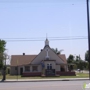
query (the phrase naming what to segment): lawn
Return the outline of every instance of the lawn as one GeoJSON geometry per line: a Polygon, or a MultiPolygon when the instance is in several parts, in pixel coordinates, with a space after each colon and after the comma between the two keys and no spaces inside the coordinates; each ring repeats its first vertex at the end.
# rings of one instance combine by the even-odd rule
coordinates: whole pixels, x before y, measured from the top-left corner
{"type": "MultiPolygon", "coordinates": [[[[18,77],[16,75],[12,76],[10,75],[6,75],[6,78],[9,79],[18,79],[16,78],[21,79],[41,79],[45,78],[43,79],[52,78],[88,78],[89,76],[89,74],[85,73],[77,73],[76,76],[65,76],[53,77],[21,77],[19,74],[18,77]]],[[[0,79],[2,79],[2,76],[0,74],[0,79]]]]}
{"type": "Polygon", "coordinates": [[[76,76],[61,76],[61,78],[88,78],[89,76],[89,74],[87,73],[76,73],[76,76]]]}

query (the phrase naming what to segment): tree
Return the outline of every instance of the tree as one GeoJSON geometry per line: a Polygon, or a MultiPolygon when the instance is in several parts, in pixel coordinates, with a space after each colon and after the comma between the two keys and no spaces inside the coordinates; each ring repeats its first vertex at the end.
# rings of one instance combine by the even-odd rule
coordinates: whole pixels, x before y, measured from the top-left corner
{"type": "Polygon", "coordinates": [[[89,70],[89,62],[86,62],[86,70],[89,70]]]}
{"type": "Polygon", "coordinates": [[[76,59],[75,64],[77,65],[77,69],[84,70],[82,69],[86,69],[87,65],[87,61],[82,60],[80,56],[81,55],[77,56],[76,55],[76,59]]]}
{"type": "MultiPolygon", "coordinates": [[[[74,65],[73,66],[73,68],[76,69],[81,69],[79,70],[87,69],[87,71],[89,66],[88,62],[81,59],[80,55],[77,55],[75,59],[75,56],[74,56],[70,54],[68,58],[67,59],[68,64],[74,65]]],[[[72,69],[72,67],[69,68],[72,69]]]]}
{"type": "Polygon", "coordinates": [[[67,60],[67,62],[71,64],[72,63],[74,62],[74,56],[70,54],[67,60]]]}
{"type": "Polygon", "coordinates": [[[85,56],[85,61],[89,61],[89,51],[86,51],[85,56]]]}
{"type": "Polygon", "coordinates": [[[75,64],[73,67],[73,69],[77,69],[77,65],[75,64]]]}
{"type": "Polygon", "coordinates": [[[79,56],[76,56],[76,61],[82,60],[81,59],[80,54],[79,56]]]}
{"type": "Polygon", "coordinates": [[[6,47],[6,42],[4,40],[0,40],[0,69],[4,70],[3,71],[2,75],[3,74],[2,82],[3,81],[6,79],[6,67],[7,66],[3,65],[3,63],[6,58],[6,56],[4,52],[6,50],[5,45],[6,47]]]}
{"type": "Polygon", "coordinates": [[[71,53],[67,59],[67,63],[72,65],[69,65],[69,71],[72,71],[74,69],[73,65],[75,61],[74,58],[74,57],[71,53]]]}
{"type": "Polygon", "coordinates": [[[80,70],[83,70],[84,68],[84,61],[83,60],[79,60],[77,66],[80,70]]]}
{"type": "Polygon", "coordinates": [[[3,66],[4,54],[5,49],[6,51],[5,45],[6,47],[6,42],[4,40],[0,40],[0,68],[1,70],[3,66]]]}
{"type": "Polygon", "coordinates": [[[54,49],[53,47],[52,49],[55,53],[59,55],[60,54],[62,53],[60,52],[64,50],[59,50],[56,48],[54,49]]]}
{"type": "Polygon", "coordinates": [[[3,66],[3,56],[0,52],[0,70],[3,66]]]}

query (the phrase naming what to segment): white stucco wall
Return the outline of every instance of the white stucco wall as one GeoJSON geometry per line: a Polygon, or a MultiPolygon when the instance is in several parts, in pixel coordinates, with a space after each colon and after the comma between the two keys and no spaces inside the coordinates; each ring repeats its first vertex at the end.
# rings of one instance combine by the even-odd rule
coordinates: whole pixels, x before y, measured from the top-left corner
{"type": "Polygon", "coordinates": [[[15,70],[15,67],[10,67],[10,75],[16,75],[17,74],[17,70],[15,70]]]}
{"type": "Polygon", "coordinates": [[[60,65],[56,65],[56,71],[60,71],[60,65]]]}
{"type": "Polygon", "coordinates": [[[49,50],[48,54],[50,58],[50,60],[56,60],[56,63],[60,64],[64,64],[63,60],[59,59],[61,58],[57,56],[49,47],[46,47],[45,50],[44,48],[42,52],[40,52],[40,54],[30,63],[33,64],[41,64],[39,63],[43,60],[45,60],[46,54],[47,56],[46,49],[47,48],[49,49],[49,50]]]}

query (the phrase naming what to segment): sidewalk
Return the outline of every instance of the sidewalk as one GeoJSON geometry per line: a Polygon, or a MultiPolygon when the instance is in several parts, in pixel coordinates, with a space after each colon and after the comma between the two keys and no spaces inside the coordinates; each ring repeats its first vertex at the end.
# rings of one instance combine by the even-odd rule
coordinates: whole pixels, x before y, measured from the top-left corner
{"type": "Polygon", "coordinates": [[[8,79],[3,82],[39,82],[52,81],[70,81],[83,80],[89,80],[89,78],[63,78],[59,79],[60,78],[56,79],[8,79]]]}

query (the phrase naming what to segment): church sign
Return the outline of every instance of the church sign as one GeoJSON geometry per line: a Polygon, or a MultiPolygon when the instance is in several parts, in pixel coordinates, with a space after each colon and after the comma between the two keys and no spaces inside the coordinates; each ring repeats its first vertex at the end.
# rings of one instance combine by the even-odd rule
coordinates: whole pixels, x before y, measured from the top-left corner
{"type": "Polygon", "coordinates": [[[51,76],[55,75],[55,69],[49,69],[51,70],[46,69],[46,76],[51,76]]]}

